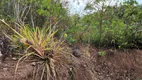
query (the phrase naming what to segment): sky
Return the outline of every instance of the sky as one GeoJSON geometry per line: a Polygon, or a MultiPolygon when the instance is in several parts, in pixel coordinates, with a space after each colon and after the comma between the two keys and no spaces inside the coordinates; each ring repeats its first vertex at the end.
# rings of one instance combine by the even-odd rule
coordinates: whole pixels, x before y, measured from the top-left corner
{"type": "MultiPolygon", "coordinates": [[[[91,0],[66,0],[70,3],[68,5],[70,6],[68,6],[70,13],[70,14],[74,14],[77,13],[81,15],[83,15],[85,12],[82,10],[85,8],[85,4],[89,1],[91,0]]],[[[122,2],[125,0],[111,0],[111,4],[110,1],[106,2],[106,4],[107,6],[110,2],[110,5],[116,5],[114,4],[118,3],[118,1],[122,2]]],[[[142,0],[135,0],[140,4],[142,4],[142,0]]]]}
{"type": "Polygon", "coordinates": [[[142,4],[142,0],[135,0],[139,3],[142,4]]]}

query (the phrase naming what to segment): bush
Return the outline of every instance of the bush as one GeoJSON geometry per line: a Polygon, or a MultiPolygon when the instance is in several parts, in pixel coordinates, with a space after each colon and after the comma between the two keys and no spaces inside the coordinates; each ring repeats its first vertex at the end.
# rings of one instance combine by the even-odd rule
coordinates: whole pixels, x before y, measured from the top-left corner
{"type": "Polygon", "coordinates": [[[31,56],[35,56],[34,58],[36,59],[38,57],[39,62],[42,62],[41,66],[43,66],[43,73],[41,74],[41,78],[43,78],[43,76],[46,72],[47,76],[45,77],[49,78],[51,77],[56,78],[56,75],[54,67],[55,67],[54,64],[53,55],[61,53],[61,52],[63,48],[62,46],[61,48],[61,46],[63,42],[64,41],[58,40],[54,37],[54,36],[57,31],[58,30],[54,31],[50,27],[52,26],[47,27],[49,28],[45,27],[41,29],[39,27],[31,28],[27,27],[29,26],[21,26],[16,30],[8,25],[5,21],[2,20],[3,24],[4,23],[12,30],[16,33],[14,36],[12,34],[12,39],[11,39],[15,44],[16,45],[20,45],[16,42],[19,41],[20,41],[21,45],[22,43],[26,50],[26,53],[18,60],[15,71],[16,72],[20,61],[26,59],[31,56]]]}
{"type": "Polygon", "coordinates": [[[98,22],[94,22],[94,24],[89,26],[87,29],[88,30],[84,30],[87,28],[84,26],[79,26],[81,25],[71,27],[67,32],[68,32],[68,35],[72,35],[73,36],[69,36],[78,42],[79,41],[87,43],[90,43],[96,46],[107,47],[124,48],[141,48],[140,44],[142,44],[141,39],[142,39],[141,30],[142,29],[138,30],[136,27],[136,25],[129,25],[125,24],[123,20],[119,19],[112,19],[112,22],[107,21],[109,20],[103,21],[102,30],[102,32],[100,36],[100,31],[98,27],[98,22]]]}

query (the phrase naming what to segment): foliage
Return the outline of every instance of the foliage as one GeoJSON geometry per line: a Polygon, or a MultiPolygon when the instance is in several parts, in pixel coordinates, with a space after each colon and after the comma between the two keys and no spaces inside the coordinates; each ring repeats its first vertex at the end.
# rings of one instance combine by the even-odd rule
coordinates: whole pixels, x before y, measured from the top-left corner
{"type": "Polygon", "coordinates": [[[70,44],[75,44],[77,42],[76,39],[73,39],[71,34],[69,34],[66,39],[66,41],[70,44]]]}
{"type": "MultiPolygon", "coordinates": [[[[119,6],[116,5],[114,6],[101,5],[99,6],[103,7],[96,12],[93,12],[89,14],[85,15],[78,20],[74,19],[72,20],[77,23],[73,24],[72,24],[73,26],[67,31],[71,32],[69,34],[73,35],[72,37],[78,41],[87,42],[99,47],[106,47],[125,48],[142,48],[141,43],[142,45],[141,38],[142,40],[141,33],[141,28],[142,30],[141,21],[141,10],[142,8],[137,3],[135,0],[134,0],[125,1],[125,2],[119,6]]],[[[85,10],[89,10],[88,9],[92,10],[96,10],[96,7],[94,8],[93,9],[94,5],[98,5],[100,5],[95,3],[90,5],[85,8],[85,10]]],[[[72,17],[78,18],[76,15],[72,17]]]]}
{"type": "Polygon", "coordinates": [[[102,52],[98,52],[99,56],[105,56],[106,54],[103,50],[102,52]]]}
{"type": "Polygon", "coordinates": [[[60,40],[56,40],[54,37],[54,36],[57,31],[58,30],[54,31],[50,28],[52,27],[46,28],[46,27],[42,29],[40,29],[39,27],[31,28],[27,27],[29,26],[20,26],[18,30],[16,30],[8,25],[4,20],[1,21],[4,23],[12,30],[16,33],[14,36],[15,39],[10,39],[14,42],[16,41],[15,45],[16,43],[17,45],[17,41],[20,40],[20,41],[24,46],[25,48],[26,46],[26,54],[23,55],[23,57],[21,57],[18,61],[15,71],[17,71],[18,66],[20,61],[23,59],[25,59],[31,56],[36,56],[43,61],[44,68],[43,72],[46,72],[48,79],[51,74],[49,67],[50,69],[51,67],[51,70],[53,74],[54,77],[57,77],[55,76],[54,65],[52,57],[55,54],[60,53],[63,48],[62,49],[61,44],[64,43],[60,40]]]}
{"type": "Polygon", "coordinates": [[[141,5],[138,4],[136,0],[126,0],[122,3],[112,6],[108,5],[110,4],[105,4],[105,2],[110,0],[92,0],[92,2],[88,3],[85,8],[84,11],[86,11],[86,15],[81,16],[77,14],[70,16],[68,11],[66,7],[66,2],[64,2],[60,0],[15,0],[15,2],[11,0],[1,0],[0,3],[0,18],[4,18],[9,21],[12,22],[16,22],[22,25],[27,24],[33,27],[38,26],[52,26],[57,22],[56,28],[58,28],[58,33],[55,33],[59,36],[61,35],[59,34],[67,33],[68,36],[66,38],[67,42],[73,44],[77,42],[82,42],[94,44],[96,46],[123,48],[142,48],[141,44],[142,44],[141,30],[142,28],[141,24],[142,20],[142,9],[141,5]]]}
{"type": "Polygon", "coordinates": [[[62,2],[59,0],[54,1],[56,0],[1,0],[0,3],[0,16],[1,20],[3,17],[4,19],[12,22],[16,22],[22,25],[23,24],[29,24],[31,27],[40,26],[50,25],[51,22],[53,25],[58,21],[60,21],[60,26],[63,26],[66,22],[66,25],[70,24],[69,23],[64,21],[68,21],[70,20],[69,17],[68,13],[66,8],[64,7],[63,2],[62,2]],[[64,24],[62,24],[63,22],[64,24]]]}

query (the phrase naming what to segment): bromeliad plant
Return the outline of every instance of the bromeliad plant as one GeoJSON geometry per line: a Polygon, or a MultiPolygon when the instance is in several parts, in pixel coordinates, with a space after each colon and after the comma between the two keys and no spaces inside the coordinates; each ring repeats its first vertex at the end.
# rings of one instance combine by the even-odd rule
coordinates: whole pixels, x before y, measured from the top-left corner
{"type": "Polygon", "coordinates": [[[39,59],[43,61],[43,65],[45,66],[43,69],[41,76],[41,80],[42,80],[43,77],[45,72],[47,73],[47,80],[51,77],[51,73],[52,71],[52,75],[55,79],[56,76],[54,66],[53,58],[50,56],[56,53],[60,53],[60,52],[63,48],[62,49],[61,45],[63,42],[63,41],[55,39],[54,36],[57,31],[58,30],[54,31],[53,31],[50,25],[48,28],[44,28],[40,29],[39,27],[31,28],[30,28],[26,26],[19,26],[18,30],[16,30],[10,26],[3,20],[0,20],[5,24],[17,34],[15,35],[14,36],[15,39],[10,39],[14,41],[12,42],[15,42],[15,40],[19,40],[24,46],[26,49],[26,54],[19,59],[16,66],[15,72],[15,74],[18,68],[19,62],[24,59],[25,59],[30,56],[35,56],[39,57],[39,59]]]}

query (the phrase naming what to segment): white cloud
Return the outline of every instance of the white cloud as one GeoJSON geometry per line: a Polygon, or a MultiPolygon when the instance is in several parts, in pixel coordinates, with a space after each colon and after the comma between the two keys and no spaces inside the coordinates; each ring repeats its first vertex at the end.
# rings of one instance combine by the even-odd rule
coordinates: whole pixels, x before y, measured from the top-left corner
{"type": "MultiPolygon", "coordinates": [[[[68,1],[68,6],[70,13],[70,14],[74,14],[77,13],[81,15],[87,12],[84,11],[84,9],[86,5],[86,3],[90,2],[91,1],[93,0],[61,0],[64,1],[68,1]]],[[[115,4],[121,2],[124,0],[109,0],[105,2],[105,5],[111,5],[109,6],[117,5],[115,4]]],[[[102,2],[98,5],[102,5],[104,3],[102,2]]]]}
{"type": "Polygon", "coordinates": [[[76,14],[74,13],[82,14],[83,12],[84,7],[85,9],[86,3],[90,0],[68,0],[69,4],[68,7],[70,11],[70,14],[76,14]]]}

